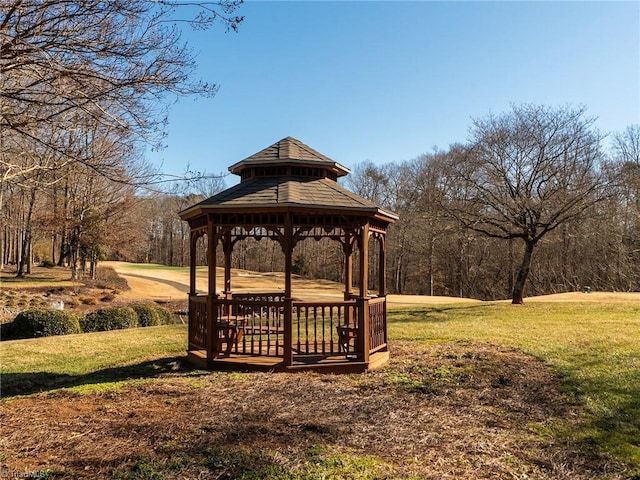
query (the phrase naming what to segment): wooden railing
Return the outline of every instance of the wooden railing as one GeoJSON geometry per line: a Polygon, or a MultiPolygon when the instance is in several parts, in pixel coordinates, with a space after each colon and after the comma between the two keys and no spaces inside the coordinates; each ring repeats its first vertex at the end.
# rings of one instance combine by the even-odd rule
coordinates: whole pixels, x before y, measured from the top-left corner
{"type": "Polygon", "coordinates": [[[242,334],[238,336],[237,343],[231,347],[230,353],[269,356],[282,356],[284,352],[284,302],[271,300],[237,299],[232,300],[222,299],[213,300],[214,307],[217,311],[217,321],[218,325],[230,326],[241,330],[242,334]]]}
{"type": "Polygon", "coordinates": [[[338,333],[337,327],[350,325],[354,326],[357,318],[356,301],[343,301],[339,302],[292,302],[292,334],[294,355],[325,355],[338,354],[339,350],[338,333]]]}
{"type": "MultiPolygon", "coordinates": [[[[218,298],[211,299],[212,313],[216,317],[211,319],[213,340],[210,345],[210,354],[234,354],[282,357],[286,355],[285,340],[285,305],[291,304],[291,345],[293,356],[330,356],[350,353],[360,357],[365,353],[362,324],[364,313],[368,313],[369,354],[381,349],[387,345],[386,311],[386,301],[385,297],[331,302],[285,301],[281,293],[255,294],[234,294],[232,299],[218,298]],[[339,332],[345,333],[345,327],[355,335],[347,353],[340,345],[339,332]]],[[[207,346],[207,309],[208,297],[204,295],[191,295],[189,299],[189,350],[205,350],[207,346]]]]}
{"type": "Polygon", "coordinates": [[[189,350],[202,350],[206,349],[207,328],[207,296],[201,296],[189,295],[189,334],[188,338],[189,350]]]}
{"type": "Polygon", "coordinates": [[[371,354],[387,345],[386,301],[385,297],[371,298],[368,303],[369,307],[369,350],[371,354]]]}

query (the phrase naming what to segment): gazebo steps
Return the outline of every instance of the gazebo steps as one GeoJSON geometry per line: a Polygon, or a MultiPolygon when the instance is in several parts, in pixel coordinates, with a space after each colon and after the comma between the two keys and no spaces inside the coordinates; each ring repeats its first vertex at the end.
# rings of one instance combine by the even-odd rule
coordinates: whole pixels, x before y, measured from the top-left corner
{"type": "Polygon", "coordinates": [[[344,355],[325,357],[296,357],[292,366],[284,366],[282,358],[266,356],[234,355],[219,357],[207,363],[205,350],[193,350],[188,352],[187,359],[197,367],[205,370],[238,371],[274,371],[297,372],[306,370],[327,373],[360,373],[377,369],[389,362],[389,351],[376,352],[371,355],[369,362],[346,359],[344,355]]]}

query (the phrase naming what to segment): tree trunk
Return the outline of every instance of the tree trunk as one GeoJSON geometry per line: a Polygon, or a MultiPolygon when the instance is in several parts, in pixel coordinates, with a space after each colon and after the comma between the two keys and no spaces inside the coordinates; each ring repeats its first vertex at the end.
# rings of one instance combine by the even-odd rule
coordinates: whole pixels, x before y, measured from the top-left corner
{"type": "Polygon", "coordinates": [[[31,193],[28,210],[24,226],[25,229],[22,241],[21,253],[16,277],[19,278],[23,278],[26,273],[30,273],[30,248],[32,232],[32,217],[36,194],[36,188],[32,188],[31,193]]]}
{"type": "Polygon", "coordinates": [[[524,287],[529,274],[533,250],[536,244],[536,242],[532,240],[526,240],[524,256],[515,282],[512,297],[512,304],[523,304],[523,299],[524,287]]]}

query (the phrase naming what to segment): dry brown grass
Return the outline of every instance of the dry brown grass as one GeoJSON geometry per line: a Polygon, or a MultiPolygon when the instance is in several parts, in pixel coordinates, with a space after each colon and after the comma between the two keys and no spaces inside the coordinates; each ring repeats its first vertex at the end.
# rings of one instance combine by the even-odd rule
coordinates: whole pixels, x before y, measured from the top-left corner
{"type": "Polygon", "coordinates": [[[341,477],[336,478],[382,478],[467,479],[490,478],[588,479],[601,477],[609,466],[606,459],[572,445],[562,444],[545,433],[555,422],[574,421],[575,409],[559,392],[559,382],[542,363],[515,350],[481,344],[443,344],[420,348],[411,343],[395,342],[392,364],[383,370],[364,375],[333,376],[308,373],[297,375],[260,373],[236,374],[194,372],[174,363],[154,380],[130,383],[120,389],[80,395],[60,392],[2,402],[4,468],[16,471],[52,470],[70,478],[106,478],[119,471],[126,478],[134,478],[142,459],[164,478],[234,478],[271,462],[293,474],[308,469],[310,448],[338,455],[375,457],[377,476],[341,477]],[[239,451],[248,452],[252,465],[234,465],[210,461],[224,453],[231,455],[239,451]]]}

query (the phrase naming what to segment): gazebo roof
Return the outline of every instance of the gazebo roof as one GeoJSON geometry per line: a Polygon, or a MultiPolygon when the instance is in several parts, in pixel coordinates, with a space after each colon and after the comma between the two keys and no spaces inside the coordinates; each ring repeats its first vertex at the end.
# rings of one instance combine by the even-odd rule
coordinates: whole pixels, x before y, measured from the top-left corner
{"type": "Polygon", "coordinates": [[[274,167],[294,166],[299,167],[311,167],[332,172],[334,176],[297,174],[292,173],[295,169],[288,168],[287,174],[270,174],[245,178],[239,184],[229,188],[181,212],[181,219],[187,220],[208,212],[269,211],[293,208],[302,208],[318,211],[318,213],[345,213],[370,216],[391,223],[398,219],[397,215],[350,191],[338,184],[334,177],[348,174],[349,170],[292,137],[288,137],[228,168],[231,172],[239,174],[244,170],[267,167],[273,171],[274,167]]]}
{"type": "Polygon", "coordinates": [[[229,167],[230,173],[239,174],[245,168],[258,165],[262,166],[281,165],[303,165],[327,168],[334,172],[339,176],[343,176],[348,174],[350,170],[315,150],[307,145],[292,137],[289,136],[262,150],[229,167]]]}

